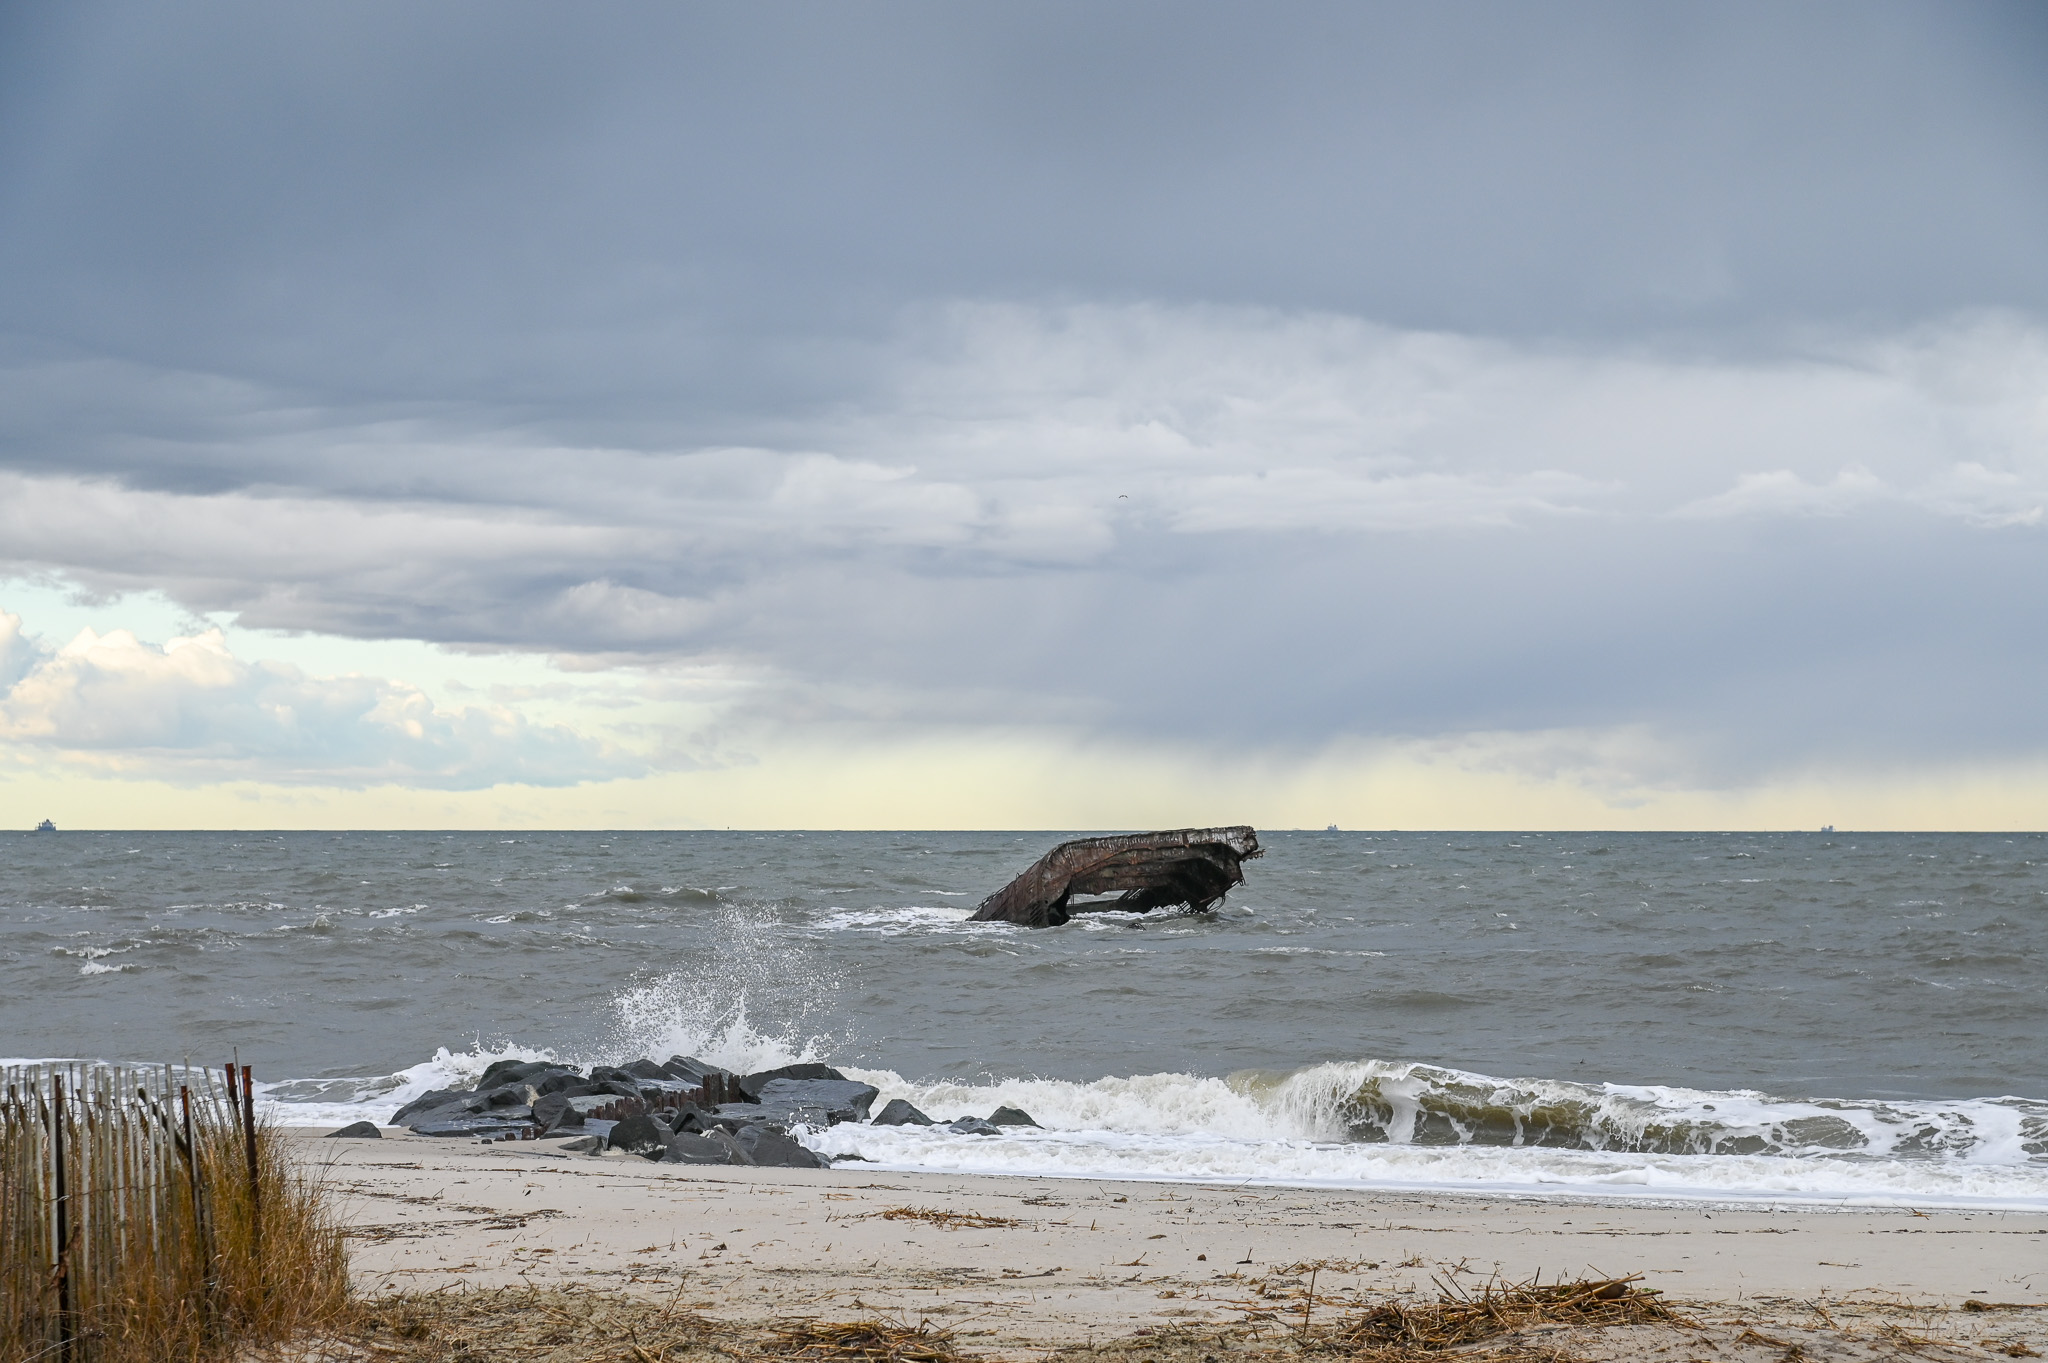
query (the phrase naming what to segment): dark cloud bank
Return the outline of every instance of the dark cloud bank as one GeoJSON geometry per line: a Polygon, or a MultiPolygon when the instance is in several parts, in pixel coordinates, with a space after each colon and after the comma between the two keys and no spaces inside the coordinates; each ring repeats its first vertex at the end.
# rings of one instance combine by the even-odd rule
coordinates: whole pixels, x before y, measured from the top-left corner
{"type": "Polygon", "coordinates": [[[761,718],[826,713],[881,723],[1036,721],[1125,735],[1312,747],[1334,736],[1645,727],[1663,738],[1673,781],[1730,782],[1809,762],[2006,757],[2042,749],[2042,514],[2048,495],[2048,16],[2038,5],[1133,5],[8,6],[0,24],[0,565],[105,592],[148,587],[252,625],[643,661],[725,657],[762,671],[761,718]]]}

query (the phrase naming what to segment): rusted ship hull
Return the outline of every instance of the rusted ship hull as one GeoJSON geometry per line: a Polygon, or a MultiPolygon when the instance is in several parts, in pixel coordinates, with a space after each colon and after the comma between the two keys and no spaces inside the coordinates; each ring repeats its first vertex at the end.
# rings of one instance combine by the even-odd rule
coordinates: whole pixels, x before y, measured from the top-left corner
{"type": "Polygon", "coordinates": [[[1243,880],[1241,862],[1263,855],[1254,830],[1247,825],[1086,838],[1061,844],[982,903],[970,921],[1005,921],[1036,928],[1062,925],[1076,913],[1111,910],[1144,912],[1179,905],[1198,911],[1212,907],[1243,880]],[[1117,898],[1074,905],[1076,896],[1113,895],[1117,898]]]}

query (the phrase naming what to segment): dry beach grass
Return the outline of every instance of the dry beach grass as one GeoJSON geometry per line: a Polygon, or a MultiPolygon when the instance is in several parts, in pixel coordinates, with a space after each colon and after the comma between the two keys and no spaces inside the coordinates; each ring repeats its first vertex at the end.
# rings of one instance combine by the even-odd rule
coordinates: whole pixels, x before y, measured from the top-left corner
{"type": "Polygon", "coordinates": [[[348,1278],[341,1231],[315,1173],[292,1158],[287,1138],[265,1125],[213,1073],[165,1068],[141,1071],[75,1064],[10,1068],[0,1104],[0,1359],[65,1363],[166,1363],[224,1357],[249,1343],[289,1339],[337,1319],[346,1306],[348,1278]]]}

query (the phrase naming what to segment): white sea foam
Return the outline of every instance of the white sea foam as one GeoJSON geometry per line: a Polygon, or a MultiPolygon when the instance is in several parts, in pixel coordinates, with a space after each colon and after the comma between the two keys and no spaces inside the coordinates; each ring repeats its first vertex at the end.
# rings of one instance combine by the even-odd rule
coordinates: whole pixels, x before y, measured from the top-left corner
{"type": "Polygon", "coordinates": [[[972,908],[952,906],[906,906],[899,907],[860,909],[835,909],[822,916],[815,925],[816,930],[842,932],[864,931],[889,936],[920,932],[968,930],[977,933],[1006,933],[1020,931],[1015,925],[1006,923],[968,924],[972,908]]]}
{"type": "Polygon", "coordinates": [[[76,947],[58,947],[53,950],[53,954],[72,957],[82,961],[77,974],[87,977],[106,974],[121,973],[141,968],[137,962],[106,962],[104,958],[136,950],[140,943],[130,943],[125,945],[115,946],[88,945],[76,947]]]}
{"type": "Polygon", "coordinates": [[[1565,1150],[1492,1147],[1424,1147],[1155,1135],[1110,1131],[1009,1131],[998,1137],[956,1136],[939,1129],[847,1125],[807,1135],[806,1143],[828,1154],[861,1154],[878,1171],[926,1171],[1145,1180],[1251,1183],[1263,1185],[1425,1189],[1497,1194],[1827,1202],[1849,1205],[1988,1206],[2048,1209],[2048,1169],[1898,1161],[1859,1162],[1755,1156],[1653,1156],[1565,1150]]]}

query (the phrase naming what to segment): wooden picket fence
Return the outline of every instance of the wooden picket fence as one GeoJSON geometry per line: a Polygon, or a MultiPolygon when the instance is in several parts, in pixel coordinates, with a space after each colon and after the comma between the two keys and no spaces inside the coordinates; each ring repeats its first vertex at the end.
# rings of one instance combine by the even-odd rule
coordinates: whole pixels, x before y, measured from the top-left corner
{"type": "Polygon", "coordinates": [[[324,1206],[318,1180],[288,1160],[282,1136],[256,1116],[249,1070],[124,1067],[79,1063],[5,1068],[0,1082],[0,1363],[161,1363],[219,1358],[250,1346],[280,1342],[337,1317],[347,1304],[346,1264],[340,1227],[324,1206]]]}

